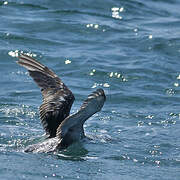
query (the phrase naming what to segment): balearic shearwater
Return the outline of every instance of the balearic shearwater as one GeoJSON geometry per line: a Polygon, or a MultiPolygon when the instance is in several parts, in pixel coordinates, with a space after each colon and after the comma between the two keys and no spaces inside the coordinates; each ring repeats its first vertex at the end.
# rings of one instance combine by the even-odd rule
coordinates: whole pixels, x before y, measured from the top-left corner
{"type": "Polygon", "coordinates": [[[85,137],[83,125],[87,119],[97,112],[100,111],[104,104],[106,97],[103,89],[98,89],[90,94],[86,100],[85,100],[80,108],[75,114],[69,115],[71,107],[75,99],[73,94],[57,75],[54,72],[31,57],[24,54],[20,54],[17,63],[22,66],[26,68],[29,72],[29,74],[34,80],[41,89],[42,94],[43,98],[43,102],[39,109],[41,122],[44,129],[47,137],[45,141],[35,144],[28,146],[25,150],[25,152],[51,152],[59,150],[66,148],[73,143],[85,137]]]}

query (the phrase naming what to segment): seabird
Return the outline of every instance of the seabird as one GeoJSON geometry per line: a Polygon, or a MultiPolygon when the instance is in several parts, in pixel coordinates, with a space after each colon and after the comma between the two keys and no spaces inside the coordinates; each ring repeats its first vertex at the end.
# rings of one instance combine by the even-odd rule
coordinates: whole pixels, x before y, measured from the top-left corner
{"type": "Polygon", "coordinates": [[[33,58],[25,54],[20,54],[17,63],[27,69],[30,75],[40,88],[42,93],[43,101],[39,109],[41,122],[44,129],[47,137],[45,141],[35,144],[29,146],[23,151],[28,152],[52,152],[60,150],[66,148],[73,143],[80,140],[85,137],[83,125],[87,119],[97,112],[101,110],[104,104],[106,97],[103,89],[98,89],[90,94],[76,113],[69,115],[71,107],[75,99],[73,94],[57,75],[51,70],[33,58]]]}

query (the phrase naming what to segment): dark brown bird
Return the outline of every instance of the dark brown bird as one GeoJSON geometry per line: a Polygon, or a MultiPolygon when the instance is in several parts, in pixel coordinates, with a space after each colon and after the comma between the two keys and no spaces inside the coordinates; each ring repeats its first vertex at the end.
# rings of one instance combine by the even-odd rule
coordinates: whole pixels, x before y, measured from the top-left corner
{"type": "Polygon", "coordinates": [[[24,67],[28,70],[30,75],[41,89],[42,94],[43,98],[43,102],[39,109],[41,122],[48,138],[44,142],[28,146],[25,150],[25,152],[51,152],[66,148],[73,143],[85,137],[83,125],[87,119],[97,112],[100,111],[103,106],[106,99],[103,89],[98,89],[88,96],[88,97],[84,102],[80,108],[79,111],[71,115],[69,115],[71,107],[75,99],[73,94],[57,75],[54,72],[31,57],[24,54],[20,54],[19,59],[17,63],[24,67]]]}

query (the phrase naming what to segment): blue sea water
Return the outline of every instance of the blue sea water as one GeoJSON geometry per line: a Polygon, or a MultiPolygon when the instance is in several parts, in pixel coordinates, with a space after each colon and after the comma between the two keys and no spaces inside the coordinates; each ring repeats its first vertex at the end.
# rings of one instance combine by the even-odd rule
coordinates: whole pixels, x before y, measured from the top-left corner
{"type": "Polygon", "coordinates": [[[15,179],[37,180],[46,179],[79,179],[83,180],[116,179],[128,180],[135,179],[151,179],[176,180],[180,179],[180,52],[180,0],[150,0],[146,1],[140,0],[113,0],[101,1],[87,0],[81,1],[28,0],[10,0],[8,1],[0,1],[0,120],[0,179],[4,180],[15,179]],[[75,144],[67,149],[56,154],[40,154],[26,153],[22,151],[27,145],[42,141],[44,132],[40,123],[38,109],[42,100],[40,90],[29,76],[25,69],[15,64],[17,52],[27,52],[57,73],[74,94],[76,99],[71,112],[75,112],[90,92],[97,88],[103,88],[107,96],[107,100],[101,112],[90,118],[85,124],[85,133],[92,139],[75,144]]]}

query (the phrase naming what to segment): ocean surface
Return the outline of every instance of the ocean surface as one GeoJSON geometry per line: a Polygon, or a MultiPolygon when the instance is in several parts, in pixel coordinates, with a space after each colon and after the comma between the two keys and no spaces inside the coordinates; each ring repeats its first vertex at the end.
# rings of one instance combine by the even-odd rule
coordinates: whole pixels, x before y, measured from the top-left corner
{"type": "Polygon", "coordinates": [[[100,1],[90,0],[77,1],[73,0],[69,1],[39,0],[11,0],[7,1],[0,1],[0,127],[0,180],[43,180],[47,179],[52,180],[58,179],[105,180],[142,180],[146,179],[151,180],[180,180],[180,174],[180,0],[112,0],[100,1]],[[57,154],[46,154],[24,153],[23,149],[30,144],[43,141],[44,137],[44,131],[40,123],[38,108],[43,100],[40,91],[25,69],[16,64],[17,56],[19,52],[27,53],[35,58],[53,70],[74,93],[76,100],[70,113],[76,112],[88,94],[98,88],[104,88],[107,100],[102,110],[87,120],[84,126],[86,134],[90,139],[73,145],[57,154]]]}

